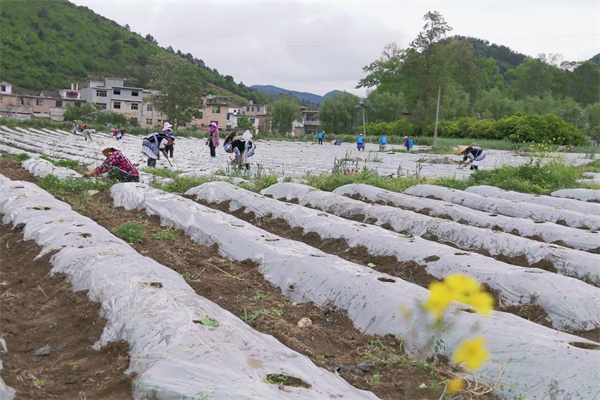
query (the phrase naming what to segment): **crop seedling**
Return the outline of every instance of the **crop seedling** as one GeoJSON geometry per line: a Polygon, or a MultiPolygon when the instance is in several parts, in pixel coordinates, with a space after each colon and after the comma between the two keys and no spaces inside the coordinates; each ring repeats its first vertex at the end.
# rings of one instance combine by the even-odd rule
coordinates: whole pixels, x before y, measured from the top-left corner
{"type": "Polygon", "coordinates": [[[129,243],[135,243],[144,244],[145,242],[144,235],[145,237],[145,226],[134,222],[129,222],[113,229],[113,232],[116,236],[129,243]]]}

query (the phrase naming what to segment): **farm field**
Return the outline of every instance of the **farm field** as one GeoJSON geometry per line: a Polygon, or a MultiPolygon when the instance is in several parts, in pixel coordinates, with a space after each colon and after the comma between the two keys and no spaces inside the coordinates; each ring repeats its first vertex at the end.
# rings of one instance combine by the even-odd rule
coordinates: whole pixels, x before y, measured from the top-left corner
{"type": "MultiPolygon", "coordinates": [[[[65,177],[71,174],[34,157],[20,165],[2,158],[0,208],[3,218],[1,267],[3,335],[8,352],[2,354],[1,378],[25,398],[64,397],[63,388],[74,387],[70,395],[85,393],[88,398],[182,398],[323,398],[328,397],[401,399],[440,398],[449,377],[467,377],[470,384],[463,396],[486,398],[570,398],[593,399],[599,396],[598,371],[600,312],[597,203],[575,201],[559,215],[556,207],[538,205],[529,215],[510,215],[510,207],[485,210],[417,186],[403,198],[363,185],[341,187],[333,193],[319,191],[297,182],[280,182],[256,194],[226,182],[209,182],[180,194],[166,193],[146,185],[153,177],[143,171],[141,184],[118,184],[87,199],[54,198],[32,184],[49,170],[65,177]],[[487,318],[454,306],[452,324],[436,332],[417,306],[428,298],[427,285],[455,271],[473,275],[493,293],[498,309],[487,318]],[[476,332],[485,338],[491,356],[475,380],[446,362],[465,332],[476,332]],[[111,232],[132,220],[153,233],[140,243],[123,243],[111,232]],[[23,337],[17,333],[24,329],[40,335],[23,337]],[[452,215],[462,211],[478,221],[452,215]],[[44,347],[45,356],[30,354],[44,347]],[[307,317],[312,324],[297,323],[307,317]],[[485,217],[495,219],[486,226],[485,217]]],[[[336,158],[356,156],[353,146],[258,142],[253,168],[288,177],[331,170],[336,158]]],[[[1,128],[0,152],[42,154],[53,159],[101,162],[97,146],[65,132],[40,132],[1,128]]],[[[361,161],[382,174],[421,174],[433,176],[465,176],[471,172],[457,169],[448,156],[372,152],[361,161]]],[[[177,143],[174,168],[189,174],[221,174],[228,169],[223,151],[211,160],[202,140],[181,138],[177,143]]],[[[507,152],[490,152],[489,165],[526,163],[528,158],[507,152]]],[[[138,138],[128,137],[120,144],[133,161],[143,166],[138,138]]],[[[502,206],[496,197],[470,193],[482,204],[502,206]]],[[[567,154],[575,165],[586,161],[582,155],[567,154]]]]}

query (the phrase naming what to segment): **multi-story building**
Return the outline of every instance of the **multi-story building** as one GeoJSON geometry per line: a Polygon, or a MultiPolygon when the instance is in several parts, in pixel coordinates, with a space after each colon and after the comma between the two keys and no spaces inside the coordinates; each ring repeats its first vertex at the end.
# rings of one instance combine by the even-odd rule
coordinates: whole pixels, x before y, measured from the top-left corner
{"type": "Polygon", "coordinates": [[[320,122],[318,118],[318,111],[309,110],[305,108],[302,108],[303,132],[297,132],[295,133],[312,134],[316,134],[320,127],[320,122]]]}
{"type": "Polygon", "coordinates": [[[51,91],[45,90],[41,91],[39,95],[15,94],[12,93],[12,84],[3,81],[0,85],[0,116],[4,117],[21,119],[40,118],[62,121],[64,114],[69,106],[75,106],[80,107],[85,103],[81,99],[77,84],[72,84],[70,89],[65,89],[58,91],[51,91]]]}
{"type": "Polygon", "coordinates": [[[88,87],[81,89],[82,96],[87,102],[99,105],[101,109],[116,112],[124,115],[132,121],[136,121],[141,127],[150,127],[162,125],[166,117],[163,113],[157,111],[152,102],[152,91],[146,90],[142,88],[124,86],[124,78],[105,78],[104,81],[100,81],[92,80],[88,81],[88,87]]]}

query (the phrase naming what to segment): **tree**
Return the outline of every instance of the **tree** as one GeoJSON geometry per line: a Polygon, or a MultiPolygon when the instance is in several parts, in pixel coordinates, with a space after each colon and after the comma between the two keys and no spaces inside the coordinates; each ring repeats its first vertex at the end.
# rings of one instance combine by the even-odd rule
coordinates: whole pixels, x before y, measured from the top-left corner
{"type": "Polygon", "coordinates": [[[364,72],[369,74],[360,80],[356,88],[376,88],[377,92],[397,94],[400,89],[400,78],[399,73],[402,60],[404,54],[404,50],[399,48],[396,43],[390,43],[385,46],[381,57],[367,66],[362,68],[364,72]]]}
{"type": "Polygon", "coordinates": [[[403,107],[402,94],[395,95],[387,92],[381,93],[378,91],[374,91],[369,94],[366,101],[367,108],[366,113],[369,121],[373,123],[382,122],[392,122],[401,119],[403,107]]]}
{"type": "Polygon", "coordinates": [[[292,133],[293,121],[301,118],[302,114],[299,106],[293,97],[285,95],[271,105],[272,124],[271,127],[273,132],[280,134],[292,133]]]}
{"type": "Polygon", "coordinates": [[[330,97],[326,97],[319,109],[318,113],[322,128],[328,132],[340,134],[348,134],[352,133],[358,121],[362,124],[362,116],[357,109],[360,99],[359,97],[347,92],[343,92],[330,97]]]}
{"type": "Polygon", "coordinates": [[[205,83],[199,72],[198,68],[193,64],[182,58],[174,55],[162,53],[150,58],[148,69],[151,79],[149,84],[153,88],[159,91],[153,95],[153,99],[158,109],[166,114],[169,120],[175,125],[184,124],[190,122],[195,115],[203,108],[202,93],[205,88],[205,83]]]}
{"type": "Polygon", "coordinates": [[[243,114],[237,118],[237,127],[244,130],[249,130],[254,131],[255,126],[254,125],[250,119],[246,114],[243,114]]]}
{"type": "Polygon", "coordinates": [[[404,72],[410,72],[406,67],[411,68],[413,75],[416,74],[412,80],[413,88],[418,88],[417,92],[420,92],[420,102],[423,109],[421,126],[422,134],[426,131],[427,117],[433,93],[437,93],[437,88],[441,86],[440,78],[444,72],[443,54],[439,51],[440,47],[435,45],[452,29],[445,21],[439,12],[433,11],[426,14],[423,18],[426,22],[418,36],[410,45],[413,51],[409,53],[412,58],[412,62],[404,64],[404,72]]]}

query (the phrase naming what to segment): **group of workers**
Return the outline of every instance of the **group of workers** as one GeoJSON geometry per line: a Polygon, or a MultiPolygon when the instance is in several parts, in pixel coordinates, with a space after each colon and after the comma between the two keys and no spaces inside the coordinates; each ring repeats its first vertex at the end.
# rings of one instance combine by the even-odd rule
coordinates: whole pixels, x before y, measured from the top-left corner
{"type": "MultiPolygon", "coordinates": [[[[83,173],[84,177],[105,174],[114,179],[126,182],[139,182],[139,174],[133,163],[119,150],[114,142],[103,141],[97,146],[105,158],[101,165],[83,173]]],[[[147,166],[156,168],[156,163],[162,153],[170,165],[173,158],[175,137],[172,130],[172,126],[169,122],[165,122],[161,132],[153,132],[143,138],[141,151],[147,158],[147,166]]],[[[252,134],[247,130],[242,136],[232,132],[225,138],[223,146],[224,151],[233,155],[231,162],[239,168],[250,169],[250,161],[257,146],[252,141],[252,134]]],[[[219,125],[215,122],[211,122],[208,127],[209,133],[206,144],[210,149],[211,157],[216,157],[216,149],[219,145],[219,125]]],[[[124,130],[120,131],[113,128],[110,132],[120,140],[124,130]]],[[[77,129],[74,124],[74,134],[77,134],[77,129]]]]}

